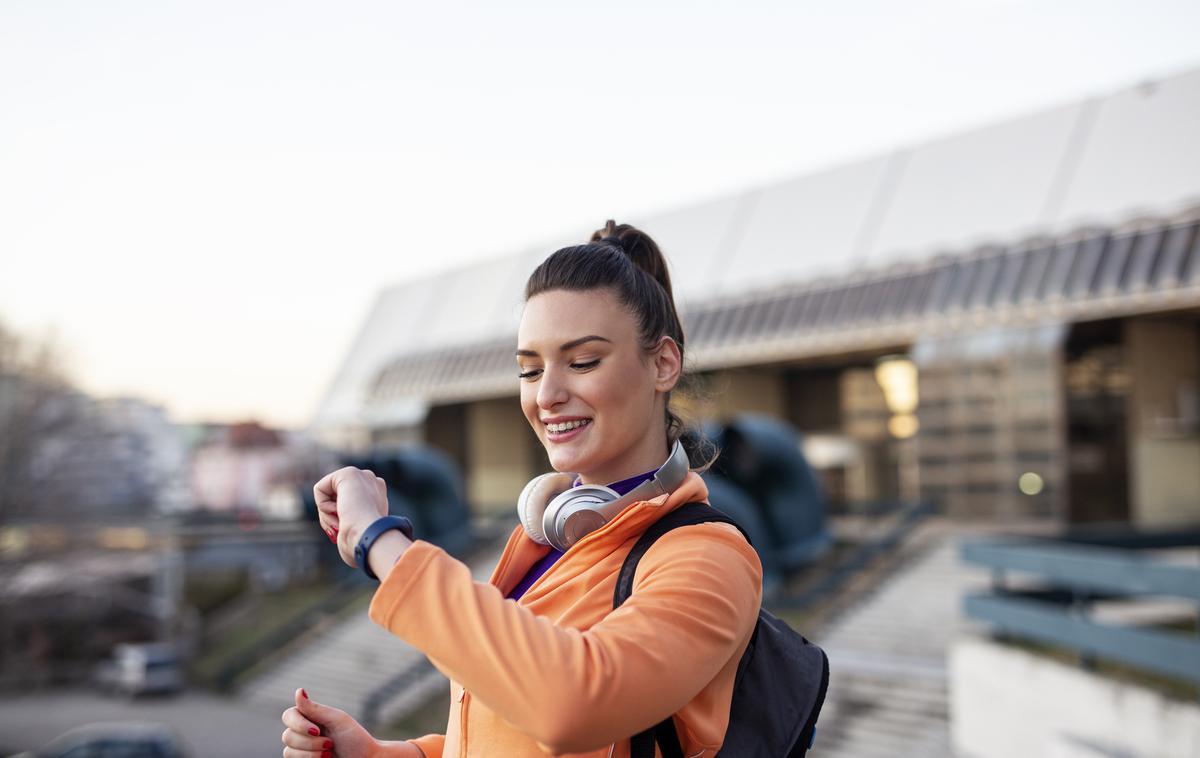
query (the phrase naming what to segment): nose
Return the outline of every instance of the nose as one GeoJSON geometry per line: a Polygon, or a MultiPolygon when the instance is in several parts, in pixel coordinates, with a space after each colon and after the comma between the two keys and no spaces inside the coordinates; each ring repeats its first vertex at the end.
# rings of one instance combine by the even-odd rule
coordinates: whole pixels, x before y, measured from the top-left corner
{"type": "Polygon", "coordinates": [[[547,365],[538,383],[537,398],[537,405],[544,410],[550,410],[559,405],[566,402],[569,396],[564,378],[559,371],[547,365]]]}

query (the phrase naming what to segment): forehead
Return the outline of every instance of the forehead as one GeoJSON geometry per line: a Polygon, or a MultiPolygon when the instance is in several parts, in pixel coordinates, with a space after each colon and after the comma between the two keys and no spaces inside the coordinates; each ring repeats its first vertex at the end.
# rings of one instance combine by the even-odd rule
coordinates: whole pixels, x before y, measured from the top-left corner
{"type": "Polygon", "coordinates": [[[609,288],[583,291],[551,290],[536,295],[527,301],[523,310],[518,333],[518,347],[543,349],[547,346],[554,347],[586,335],[600,335],[616,343],[628,340],[636,341],[636,325],[632,314],[622,306],[609,288]]]}

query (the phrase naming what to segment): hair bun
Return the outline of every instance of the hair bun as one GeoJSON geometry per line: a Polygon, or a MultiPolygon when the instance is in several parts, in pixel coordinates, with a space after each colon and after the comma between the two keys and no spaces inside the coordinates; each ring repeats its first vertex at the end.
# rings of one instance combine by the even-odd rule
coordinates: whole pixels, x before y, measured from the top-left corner
{"type": "Polygon", "coordinates": [[[672,287],[666,261],[657,244],[650,237],[640,230],[628,224],[618,224],[610,218],[603,227],[592,234],[590,241],[610,245],[621,250],[637,268],[648,274],[662,286],[668,296],[673,299],[672,287]]]}

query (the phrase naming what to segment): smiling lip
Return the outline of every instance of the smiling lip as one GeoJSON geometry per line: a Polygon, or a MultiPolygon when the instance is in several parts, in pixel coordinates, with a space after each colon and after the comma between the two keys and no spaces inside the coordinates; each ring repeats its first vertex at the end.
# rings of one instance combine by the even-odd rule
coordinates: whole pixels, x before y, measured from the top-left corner
{"type": "Polygon", "coordinates": [[[591,425],[591,419],[584,417],[557,417],[543,420],[546,430],[546,436],[549,441],[560,443],[568,441],[582,433],[582,431],[591,425]],[[589,422],[565,431],[551,431],[548,424],[559,424],[571,421],[584,421],[589,422]]]}

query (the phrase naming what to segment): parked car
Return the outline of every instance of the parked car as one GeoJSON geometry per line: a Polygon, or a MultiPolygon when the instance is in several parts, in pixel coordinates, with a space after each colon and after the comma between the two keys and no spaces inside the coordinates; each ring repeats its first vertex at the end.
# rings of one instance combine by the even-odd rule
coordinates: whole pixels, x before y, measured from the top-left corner
{"type": "Polygon", "coordinates": [[[11,758],[186,758],[186,752],[182,740],[166,725],[152,723],[130,722],[105,722],[84,725],[70,730],[39,749],[18,754],[11,758]]]}
{"type": "Polygon", "coordinates": [[[112,660],[102,666],[97,676],[101,686],[108,690],[125,694],[132,697],[145,694],[171,693],[183,690],[185,683],[181,657],[176,647],[168,643],[121,643],[114,647],[112,660]]]}

